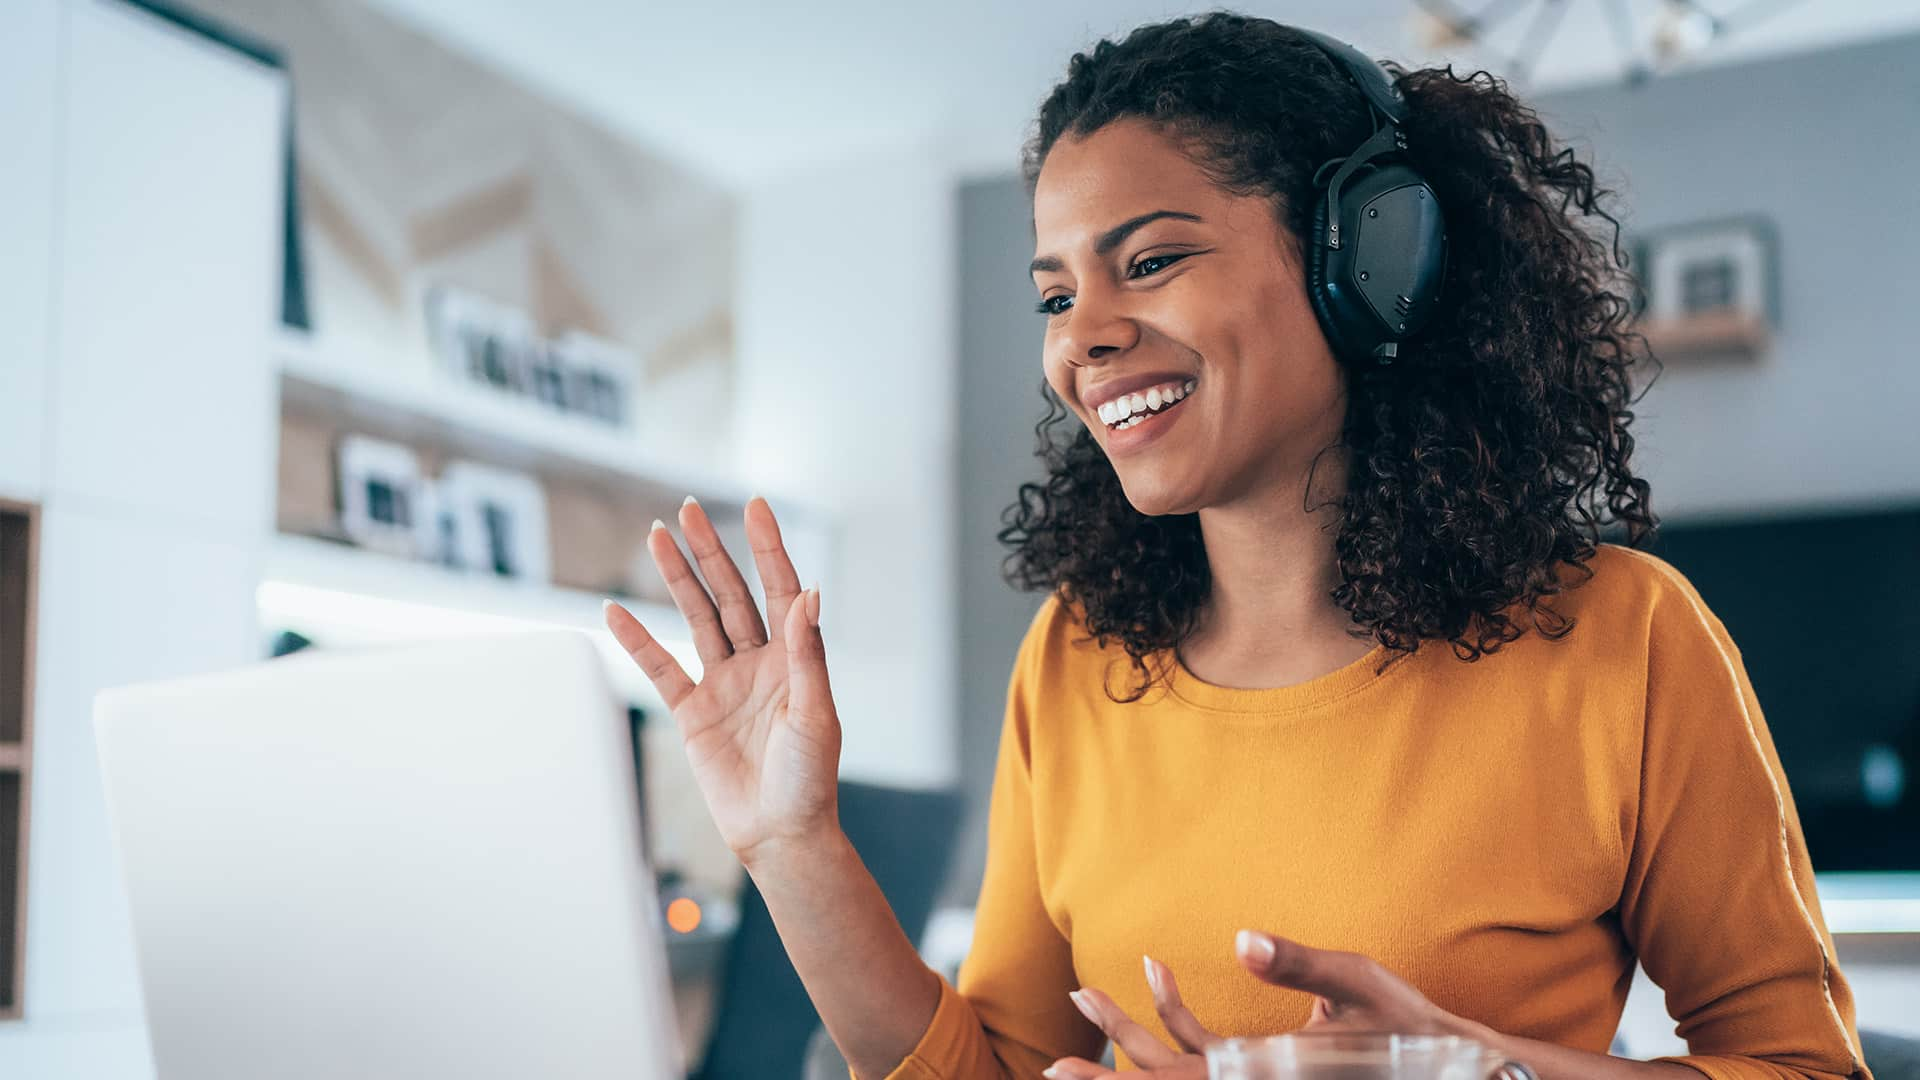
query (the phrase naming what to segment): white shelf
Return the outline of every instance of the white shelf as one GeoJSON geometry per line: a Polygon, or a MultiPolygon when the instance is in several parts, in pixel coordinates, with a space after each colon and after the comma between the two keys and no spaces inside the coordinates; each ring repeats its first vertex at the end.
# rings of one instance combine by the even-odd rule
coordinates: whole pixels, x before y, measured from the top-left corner
{"type": "Polygon", "coordinates": [[[743,505],[750,495],[724,476],[652,459],[630,433],[597,429],[589,422],[570,418],[537,401],[524,400],[423,369],[387,367],[323,350],[309,334],[283,329],[275,343],[283,402],[296,408],[348,419],[372,434],[411,442],[423,439],[492,464],[575,476],[618,489],[646,491],[676,502],[689,493],[704,501],[743,505]]]}
{"type": "MultiPolygon", "coordinates": [[[[617,689],[631,699],[659,702],[649,683],[603,627],[601,597],[592,593],[472,574],[318,539],[282,534],[273,541],[257,599],[265,628],[292,629],[328,647],[365,647],[408,641],[545,628],[567,629],[586,633],[600,646],[617,689]]],[[[678,658],[690,676],[698,680],[701,669],[678,611],[667,605],[622,601],[678,658]]]]}

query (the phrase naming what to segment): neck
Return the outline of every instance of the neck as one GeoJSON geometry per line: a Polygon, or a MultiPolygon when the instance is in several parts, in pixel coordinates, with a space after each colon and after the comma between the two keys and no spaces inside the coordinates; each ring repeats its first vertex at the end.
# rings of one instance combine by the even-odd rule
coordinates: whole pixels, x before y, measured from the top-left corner
{"type": "Polygon", "coordinates": [[[1193,641],[1223,660],[1270,655],[1275,641],[1302,646],[1328,641],[1335,650],[1350,649],[1352,621],[1328,596],[1340,582],[1334,546],[1341,519],[1340,497],[1345,488],[1346,462],[1342,451],[1329,451],[1313,470],[1311,492],[1305,467],[1269,487],[1225,504],[1200,510],[1199,521],[1212,581],[1211,591],[1193,641]]]}

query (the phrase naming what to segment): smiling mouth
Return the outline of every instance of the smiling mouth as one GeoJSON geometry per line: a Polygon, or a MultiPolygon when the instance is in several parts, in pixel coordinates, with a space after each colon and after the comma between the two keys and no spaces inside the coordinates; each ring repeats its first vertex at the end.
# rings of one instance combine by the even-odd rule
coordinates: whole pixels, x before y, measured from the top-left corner
{"type": "Polygon", "coordinates": [[[1147,392],[1126,395],[1101,405],[1096,412],[1109,431],[1120,431],[1138,425],[1147,419],[1170,411],[1184,402],[1197,386],[1197,380],[1189,379],[1182,382],[1151,388],[1147,392]]]}

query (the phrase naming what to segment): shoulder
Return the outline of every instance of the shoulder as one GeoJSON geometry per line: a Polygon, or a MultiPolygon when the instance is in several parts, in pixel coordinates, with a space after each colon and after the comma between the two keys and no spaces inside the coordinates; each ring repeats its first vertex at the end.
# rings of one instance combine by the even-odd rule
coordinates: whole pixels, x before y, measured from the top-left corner
{"type": "Polygon", "coordinates": [[[1015,662],[1015,679],[1024,674],[1031,677],[1043,672],[1057,672],[1063,665],[1088,662],[1102,651],[1086,632],[1083,610],[1057,591],[1048,595],[1035,613],[1022,640],[1015,662]]]}
{"type": "Polygon", "coordinates": [[[1556,612],[1576,620],[1575,638],[1584,632],[1634,651],[1656,651],[1662,643],[1690,642],[1709,651],[1732,648],[1724,627],[1693,584],[1681,572],[1659,556],[1622,545],[1602,543],[1582,568],[1566,565],[1559,576],[1564,590],[1546,601],[1556,612]]]}

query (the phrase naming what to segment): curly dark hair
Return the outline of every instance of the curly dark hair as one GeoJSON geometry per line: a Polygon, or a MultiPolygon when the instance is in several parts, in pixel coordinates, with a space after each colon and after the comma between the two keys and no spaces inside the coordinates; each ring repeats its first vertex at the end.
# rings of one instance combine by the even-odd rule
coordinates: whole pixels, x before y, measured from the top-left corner
{"type": "MultiPolygon", "coordinates": [[[[1544,602],[1565,587],[1564,564],[1584,575],[1606,526],[1638,547],[1656,526],[1648,483],[1629,469],[1635,365],[1656,362],[1630,325],[1635,281],[1592,169],[1556,143],[1536,114],[1488,72],[1385,67],[1407,100],[1407,155],[1438,194],[1449,233],[1449,271],[1432,321],[1390,367],[1343,357],[1349,396],[1340,446],[1351,454],[1335,551],[1342,582],[1330,596],[1357,624],[1353,633],[1388,647],[1387,663],[1413,654],[1425,639],[1446,640],[1462,660],[1475,660],[1532,629],[1557,639],[1574,625],[1544,602]]],[[[1049,150],[1064,135],[1085,136],[1121,118],[1140,118],[1179,140],[1211,179],[1236,195],[1267,195],[1297,245],[1311,230],[1315,168],[1357,146],[1373,129],[1365,99],[1333,61],[1294,29],[1265,19],[1213,12],[1142,27],[1076,56],[1042,105],[1022,166],[1030,196],[1049,150]]],[[[1104,452],[1081,424],[1055,430],[1072,416],[1043,381],[1047,413],[1036,429],[1048,477],[1025,485],[1003,516],[1007,579],[1019,588],[1059,592],[1102,646],[1120,641],[1138,677],[1126,701],[1138,700],[1171,667],[1171,651],[1194,629],[1211,581],[1196,514],[1149,516],[1132,509],[1104,452]]]]}

